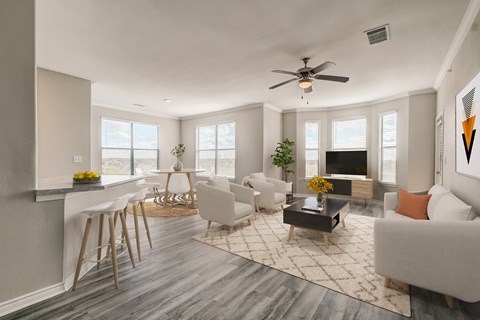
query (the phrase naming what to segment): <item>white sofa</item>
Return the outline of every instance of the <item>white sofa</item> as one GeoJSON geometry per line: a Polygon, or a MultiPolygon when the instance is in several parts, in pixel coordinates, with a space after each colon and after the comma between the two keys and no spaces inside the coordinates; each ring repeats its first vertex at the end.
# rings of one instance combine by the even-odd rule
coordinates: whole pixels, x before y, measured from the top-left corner
{"type": "Polygon", "coordinates": [[[375,272],[385,277],[385,286],[389,285],[391,280],[396,280],[446,295],[445,296],[449,307],[453,308],[454,303],[452,297],[469,302],[475,302],[480,300],[480,223],[480,219],[472,207],[466,204],[440,185],[435,185],[427,192],[433,196],[429,200],[427,212],[429,220],[415,220],[396,213],[397,201],[397,193],[386,193],[384,197],[384,207],[385,219],[376,219],[374,227],[374,255],[375,272]]]}
{"type": "Polygon", "coordinates": [[[242,181],[243,185],[247,180],[252,184],[255,190],[260,192],[260,194],[257,198],[257,203],[260,208],[264,208],[270,213],[274,211],[276,207],[286,205],[286,182],[276,179],[266,177],[263,173],[253,173],[246,177],[242,181]]]}
{"type": "Polygon", "coordinates": [[[254,193],[253,189],[245,187],[229,182],[227,178],[223,177],[216,177],[208,180],[207,184],[203,183],[198,184],[197,189],[197,204],[200,217],[208,221],[208,229],[213,221],[228,226],[230,231],[233,232],[233,226],[244,221],[248,221],[250,225],[254,212],[254,193]]]}

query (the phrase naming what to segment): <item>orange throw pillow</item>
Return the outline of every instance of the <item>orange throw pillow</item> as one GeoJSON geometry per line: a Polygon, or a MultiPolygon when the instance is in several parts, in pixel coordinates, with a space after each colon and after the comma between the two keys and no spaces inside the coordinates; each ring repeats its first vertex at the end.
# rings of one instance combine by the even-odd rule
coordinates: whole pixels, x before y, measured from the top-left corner
{"type": "Polygon", "coordinates": [[[428,202],[432,195],[431,194],[425,195],[418,195],[410,193],[400,188],[399,187],[398,193],[399,191],[398,206],[396,212],[414,219],[423,220],[428,220],[427,210],[428,202]]]}

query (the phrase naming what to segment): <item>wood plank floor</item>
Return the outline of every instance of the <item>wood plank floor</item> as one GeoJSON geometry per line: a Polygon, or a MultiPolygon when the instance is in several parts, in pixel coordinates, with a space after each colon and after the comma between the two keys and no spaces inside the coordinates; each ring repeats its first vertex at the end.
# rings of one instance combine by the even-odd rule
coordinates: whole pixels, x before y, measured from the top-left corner
{"type": "MultiPolygon", "coordinates": [[[[154,247],[150,249],[147,244],[146,237],[142,237],[143,259],[133,271],[127,254],[119,258],[120,289],[115,290],[110,264],[103,264],[100,270],[92,270],[80,280],[76,291],[71,291],[6,316],[0,319],[220,319],[408,319],[396,314],[327,289],[309,282],[256,263],[191,239],[191,237],[206,230],[206,223],[197,216],[173,218],[149,218],[154,247]]],[[[455,310],[448,309],[442,295],[418,288],[411,287],[412,319],[480,319],[480,303],[471,304],[455,300],[455,310]]],[[[351,202],[351,213],[381,217],[383,208],[373,202],[365,207],[359,202],[351,202]]]]}

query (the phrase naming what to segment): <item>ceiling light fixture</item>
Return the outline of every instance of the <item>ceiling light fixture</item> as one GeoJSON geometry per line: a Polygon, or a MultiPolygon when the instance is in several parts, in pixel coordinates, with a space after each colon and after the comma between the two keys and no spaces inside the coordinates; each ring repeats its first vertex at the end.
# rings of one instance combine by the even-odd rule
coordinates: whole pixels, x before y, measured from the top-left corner
{"type": "Polygon", "coordinates": [[[312,80],[308,79],[302,79],[297,83],[299,83],[299,87],[303,89],[307,89],[307,88],[311,87],[312,83],[312,80]]]}
{"type": "Polygon", "coordinates": [[[164,99],[164,102],[166,103],[170,103],[174,100],[168,99],[164,99]]]}

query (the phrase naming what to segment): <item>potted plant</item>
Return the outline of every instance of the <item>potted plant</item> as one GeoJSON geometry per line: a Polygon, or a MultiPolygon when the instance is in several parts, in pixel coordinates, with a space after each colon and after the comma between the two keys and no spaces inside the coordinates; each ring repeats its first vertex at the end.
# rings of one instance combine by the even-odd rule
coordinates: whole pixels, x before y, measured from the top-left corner
{"type": "Polygon", "coordinates": [[[287,138],[281,142],[277,143],[277,146],[275,150],[275,153],[271,155],[272,160],[272,164],[282,169],[283,177],[287,185],[287,193],[291,193],[293,189],[292,187],[293,183],[288,181],[288,175],[296,172],[288,167],[295,163],[294,152],[293,148],[296,142],[290,140],[287,138]]]}
{"type": "Polygon", "coordinates": [[[185,152],[185,145],[183,144],[179,144],[173,148],[170,153],[174,156],[176,157],[177,161],[178,162],[174,163],[173,168],[175,171],[181,171],[183,168],[183,164],[181,161],[181,159],[182,157],[185,152]]]}

